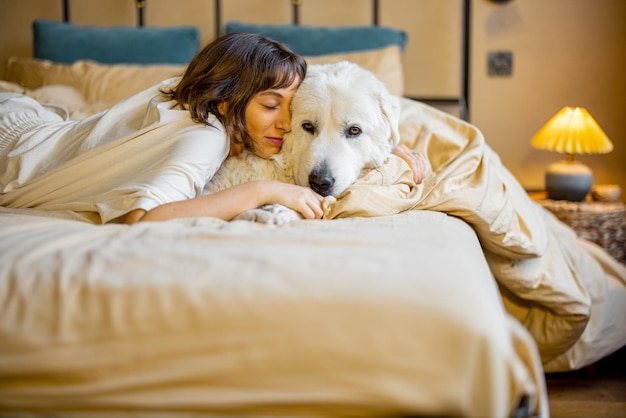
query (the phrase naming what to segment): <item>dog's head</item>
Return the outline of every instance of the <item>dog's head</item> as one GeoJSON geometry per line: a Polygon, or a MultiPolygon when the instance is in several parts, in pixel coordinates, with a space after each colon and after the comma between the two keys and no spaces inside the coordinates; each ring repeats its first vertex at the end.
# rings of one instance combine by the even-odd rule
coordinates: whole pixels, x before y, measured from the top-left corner
{"type": "Polygon", "coordinates": [[[337,196],[342,193],[356,180],[363,169],[381,166],[400,139],[398,129],[400,111],[399,100],[391,95],[384,84],[372,73],[355,64],[343,61],[335,64],[309,65],[307,75],[292,100],[292,130],[285,138],[284,150],[292,168],[296,184],[310,187],[323,196],[337,196]]]}

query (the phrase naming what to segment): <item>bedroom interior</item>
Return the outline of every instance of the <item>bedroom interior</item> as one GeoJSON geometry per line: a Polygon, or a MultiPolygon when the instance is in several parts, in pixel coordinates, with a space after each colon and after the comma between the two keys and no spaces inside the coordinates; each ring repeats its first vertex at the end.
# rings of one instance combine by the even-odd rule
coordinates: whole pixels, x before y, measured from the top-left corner
{"type": "MultiPolygon", "coordinates": [[[[622,271],[626,257],[624,250],[626,216],[621,201],[626,203],[626,140],[624,136],[626,105],[624,74],[626,70],[626,51],[621,40],[626,38],[626,29],[622,23],[626,15],[626,3],[620,0],[550,0],[521,0],[500,1],[478,0],[349,0],[340,2],[329,0],[186,0],[184,7],[175,7],[167,0],[103,0],[96,2],[88,0],[20,0],[22,1],[0,1],[0,80],[19,81],[22,86],[33,89],[53,76],[66,81],[71,79],[89,102],[89,113],[108,103],[121,98],[125,87],[134,85],[138,78],[145,77],[145,82],[157,74],[173,74],[181,68],[178,64],[168,64],[153,74],[147,71],[124,71],[124,79],[107,66],[87,64],[70,68],[64,64],[36,65],[29,61],[34,52],[33,32],[35,19],[44,19],[37,30],[56,30],[56,26],[45,27],[47,21],[55,23],[67,20],[76,26],[93,25],[101,27],[122,26],[192,27],[198,30],[198,43],[203,45],[225,30],[236,30],[239,24],[264,25],[283,25],[294,21],[303,26],[324,26],[340,28],[357,25],[376,25],[393,28],[408,34],[408,41],[400,47],[401,54],[392,56],[401,63],[401,72],[367,61],[381,72],[376,74],[386,78],[388,85],[401,95],[423,101],[455,117],[465,119],[478,128],[495,153],[485,156],[496,166],[493,171],[504,177],[504,185],[516,187],[516,180],[522,187],[520,193],[528,193],[535,199],[543,199],[545,170],[551,163],[562,158],[559,154],[533,148],[531,139],[550,117],[566,106],[581,106],[589,110],[613,144],[613,152],[601,155],[577,155],[576,159],[582,161],[593,170],[595,185],[607,187],[614,194],[615,190],[625,190],[616,199],[611,195],[610,208],[599,214],[594,211],[591,226],[584,218],[581,223],[576,223],[577,219],[567,221],[581,237],[594,241],[606,250],[606,254],[585,243],[579,244],[583,250],[568,248],[553,251],[566,253],[566,263],[576,277],[579,268],[596,273],[601,270],[609,277],[606,287],[615,292],[614,300],[618,308],[610,313],[620,316],[626,311],[624,280],[626,269],[622,271]],[[507,62],[507,75],[489,73],[489,58],[493,52],[504,53],[513,60],[507,62]],[[499,169],[498,160],[510,171],[515,180],[509,179],[506,170],[499,169]],[[584,263],[571,259],[584,250],[584,263]]],[[[553,416],[560,417],[591,416],[621,417],[626,407],[626,374],[623,364],[624,355],[623,342],[626,326],[623,317],[608,318],[609,309],[601,314],[602,332],[610,329],[620,336],[608,340],[599,350],[611,354],[584,366],[577,366],[589,358],[585,348],[574,348],[564,357],[552,352],[538,337],[539,356],[550,372],[545,381],[550,413],[542,405],[542,378],[528,378],[536,371],[537,359],[530,353],[531,360],[520,355],[523,360],[513,366],[504,362],[515,371],[506,370],[515,383],[508,382],[513,404],[519,392],[523,393],[511,415],[520,416],[553,416]],[[525,380],[517,376],[523,363],[525,380]],[[568,361],[577,370],[564,370],[568,361]],[[529,389],[530,382],[534,383],[533,389],[529,389]]],[[[112,416],[117,416],[114,405],[145,405],[145,401],[155,402],[160,391],[151,386],[159,383],[145,378],[145,370],[140,370],[140,378],[135,382],[120,371],[113,373],[115,385],[109,388],[74,371],[66,377],[76,385],[61,389],[54,388],[54,367],[42,374],[26,363],[38,358],[25,354],[22,358],[17,354],[23,341],[17,341],[3,354],[0,349],[0,394],[0,398],[15,396],[15,402],[0,403],[0,416],[6,410],[24,411],[16,406],[33,399],[39,393],[50,391],[50,398],[43,398],[41,405],[69,416],[80,416],[80,411],[63,404],[64,396],[81,393],[91,396],[85,405],[108,405],[112,416]],[[25,389],[13,391],[11,376],[16,376],[25,389]],[[125,400],[123,391],[119,392],[118,387],[133,388],[132,394],[125,400]],[[84,378],[86,386],[79,385],[84,378]],[[142,388],[147,389],[143,399],[142,388]],[[11,361],[15,361],[18,366],[13,367],[11,361]],[[58,398],[57,409],[53,409],[58,398]],[[107,390],[111,391],[108,399],[107,390]]],[[[472,247],[487,249],[488,254],[484,263],[473,264],[462,260],[459,268],[470,267],[480,270],[488,266],[499,280],[498,289],[503,296],[505,308],[517,318],[527,317],[526,325],[535,338],[541,326],[551,324],[552,319],[545,313],[529,312],[524,315],[525,290],[508,281],[505,258],[520,249],[500,248],[501,240],[494,248],[491,234],[486,242],[483,234],[493,232],[493,225],[482,225],[469,215],[454,210],[438,201],[421,201],[417,207],[425,210],[429,224],[443,222],[437,217],[430,217],[429,210],[446,212],[453,218],[460,217],[476,228],[481,245],[472,247]]],[[[15,266],[0,268],[0,275],[3,279],[0,295],[9,301],[7,295],[15,293],[13,280],[25,271],[28,262],[26,242],[34,243],[34,236],[11,225],[35,218],[33,222],[50,236],[63,231],[65,224],[48,222],[42,214],[13,213],[9,211],[2,216],[7,239],[24,239],[24,243],[10,247],[7,240],[2,250],[15,257],[15,266]]],[[[446,412],[456,416],[481,416],[479,411],[511,411],[509,406],[499,405],[492,399],[480,399],[479,406],[439,399],[431,403],[419,399],[418,411],[446,411],[438,407],[447,402],[457,408],[446,412]],[[483,409],[488,404],[490,409],[483,409]]],[[[71,280],[75,280],[81,269],[68,252],[74,250],[88,257],[92,248],[86,242],[89,231],[67,224],[69,234],[76,234],[76,242],[66,242],[67,248],[58,250],[61,261],[67,262],[71,280]],[[85,247],[84,251],[77,246],[81,241],[85,247]]],[[[2,321],[3,336],[15,334],[26,339],[35,338],[38,325],[33,319],[42,312],[32,311],[33,318],[20,322],[25,334],[11,325],[7,318],[19,318],[14,300],[2,307],[6,315],[2,321]]],[[[382,222],[373,221],[362,228],[381,232],[383,241],[399,236],[405,239],[415,239],[413,235],[397,230],[404,224],[423,229],[422,220],[404,217],[399,221],[382,222]]],[[[194,398],[185,392],[186,387],[191,393],[199,387],[184,383],[201,377],[190,375],[180,376],[181,391],[165,389],[163,393],[171,397],[180,408],[175,410],[183,416],[192,409],[194,398]]],[[[571,300],[562,300],[565,321],[557,325],[572,332],[578,326],[580,310],[589,295],[573,295],[571,300]]],[[[195,223],[181,224],[186,232],[180,232],[180,240],[198,240],[197,235],[189,239],[187,228],[196,227],[215,228],[235,243],[235,237],[249,232],[216,224],[209,221],[200,221],[195,223]]],[[[293,405],[285,409],[271,409],[282,401],[249,393],[242,398],[259,408],[253,401],[257,395],[262,400],[263,412],[306,416],[306,410],[293,405]]],[[[373,417],[378,409],[392,416],[398,405],[406,406],[406,400],[396,392],[389,397],[397,396],[396,403],[379,394],[368,408],[373,417]]],[[[318,393],[321,410],[360,413],[361,403],[342,409],[341,397],[330,401],[327,393],[318,393]]],[[[82,328],[90,323],[70,325],[59,318],[59,328],[57,338],[79,339],[88,334],[82,328]]],[[[530,244],[541,246],[536,229],[532,230],[536,214],[530,215],[520,198],[507,195],[508,204],[519,204],[522,220],[531,219],[530,244]]],[[[300,236],[285,230],[278,236],[270,238],[264,229],[262,235],[287,248],[292,238],[300,236]]],[[[107,346],[110,350],[130,349],[136,357],[142,355],[146,345],[131,350],[127,344],[137,342],[122,340],[107,346]]],[[[512,326],[516,349],[528,349],[525,331],[512,326]]],[[[57,348],[46,361],[54,361],[57,354],[59,359],[74,353],[78,355],[86,348],[78,345],[67,351],[57,348]]],[[[175,324],[168,322],[167,309],[150,313],[158,316],[158,326],[168,330],[175,328],[175,324]]],[[[116,249],[110,248],[100,261],[123,277],[131,277],[123,267],[106,265],[107,257],[114,257],[116,249]]],[[[416,109],[407,104],[406,129],[408,136],[413,135],[416,109]]],[[[173,226],[146,233],[150,243],[176,231],[173,226]]],[[[313,235],[312,241],[304,243],[303,248],[313,249],[315,240],[323,240],[321,233],[326,231],[303,228],[303,233],[313,235]]],[[[225,412],[244,415],[254,410],[232,408],[227,402],[219,405],[225,412]]],[[[193,324],[197,300],[186,294],[193,306],[183,316],[193,324]]],[[[125,313],[138,314],[128,306],[130,295],[124,294],[119,305],[125,313]]],[[[446,238],[454,230],[465,240],[465,230],[454,225],[445,225],[446,238]]],[[[312,381],[323,385],[324,377],[313,366],[310,370],[312,381]]],[[[143,337],[149,338],[149,330],[141,327],[139,317],[133,317],[137,329],[143,337]]],[[[112,323],[109,334],[116,337],[130,331],[116,328],[119,324],[112,323]]],[[[366,338],[362,341],[372,343],[384,359],[386,346],[366,338]]],[[[51,261],[56,253],[44,254],[43,249],[34,262],[51,261]]],[[[313,260],[296,255],[294,249],[294,258],[311,268],[316,265],[313,260]]],[[[556,226],[555,236],[570,240],[569,231],[556,226]]],[[[117,229],[109,232],[111,237],[115,236],[131,242],[132,238],[117,229]]],[[[160,354],[173,367],[184,363],[178,364],[167,350],[160,354]]],[[[457,273],[452,267],[434,275],[443,279],[457,273]]],[[[56,221],[62,222],[84,220],[62,213],[56,221]]],[[[563,215],[563,205],[550,210],[562,220],[572,213],[563,215]]],[[[591,284],[583,278],[584,286],[590,286],[592,295],[605,285],[591,284]]],[[[184,346],[170,347],[173,351],[199,349],[191,343],[184,346]]],[[[335,246],[351,241],[338,231],[335,246]]],[[[523,260],[536,249],[527,250],[528,242],[517,243],[528,254],[518,257],[523,260]]],[[[451,245],[449,257],[460,256],[462,248],[451,245]]],[[[244,356],[258,375],[265,379],[252,358],[244,356]]],[[[365,280],[372,280],[371,274],[354,267],[355,274],[362,275],[365,280]]],[[[99,365],[85,363],[85,367],[92,367],[95,373],[107,374],[99,365]]],[[[294,313],[294,323],[305,320],[307,312],[294,313]]],[[[571,296],[573,291],[561,288],[559,283],[553,291],[571,296]]],[[[105,237],[94,237],[94,245],[108,245],[105,237]]],[[[259,250],[254,245],[255,238],[247,238],[243,246],[259,250]]],[[[94,295],[103,299],[114,293],[114,289],[107,288],[105,293],[94,295]]],[[[408,257],[408,248],[393,245],[389,245],[408,257]]],[[[497,372],[489,373],[490,385],[496,386],[497,372]]],[[[246,260],[245,256],[227,248],[226,253],[246,260]]],[[[98,321],[98,312],[89,309],[90,320],[98,321]]],[[[560,269],[543,266],[528,267],[545,269],[556,274],[560,269]]],[[[319,289],[298,283],[305,290],[315,293],[319,289]]],[[[304,345],[306,338],[296,333],[293,338],[304,345]]],[[[443,115],[433,114],[433,118],[451,124],[443,115]]],[[[262,328],[271,317],[258,319],[258,325],[262,328]]],[[[235,297],[248,303],[250,295],[242,294],[235,297]]],[[[384,369],[373,370],[374,375],[384,378],[384,369]]],[[[360,390],[377,392],[380,388],[364,386],[360,390]]],[[[298,390],[303,390],[307,386],[297,387],[293,394],[297,405],[298,390]]],[[[87,348],[96,352],[107,349],[92,345],[87,348]]],[[[349,224],[342,224],[346,234],[352,233],[349,224]]],[[[345,324],[357,328],[363,324],[349,321],[345,324]]],[[[270,338],[265,341],[275,344],[289,343],[281,340],[274,341],[270,338]]],[[[143,253],[137,252],[138,257],[154,262],[143,253]]],[[[249,355],[266,355],[271,359],[272,352],[255,353],[249,355]]],[[[314,64],[316,59],[314,55],[303,54],[314,64]]],[[[394,367],[402,364],[395,365],[387,359],[384,367],[394,367]]],[[[149,297],[155,297],[162,302],[164,296],[154,293],[149,297]]],[[[331,383],[328,390],[342,388],[335,383],[331,383]]],[[[312,356],[323,366],[328,367],[320,357],[312,356]]],[[[158,247],[163,257],[167,252],[167,247],[158,247]]],[[[203,267],[194,260],[190,265],[194,268],[203,267]]],[[[35,286],[38,275],[34,275],[32,284],[23,286],[35,286]]],[[[224,392],[223,396],[236,398],[234,394],[224,392]]],[[[363,397],[348,398],[362,403],[363,397]]],[[[393,323],[381,320],[380,324],[388,326],[393,323]]],[[[215,299],[216,303],[223,303],[229,299],[215,299]]],[[[268,271],[273,272],[279,268],[272,265],[268,271]]],[[[364,338],[365,333],[356,333],[357,338],[364,338]]],[[[324,304],[323,294],[316,303],[324,304]]],[[[402,262],[401,268],[409,268],[407,262],[402,262]]],[[[495,321],[494,326],[505,327],[502,323],[495,321]]],[[[395,332],[403,331],[399,327],[390,334],[395,337],[395,332]]],[[[59,264],[59,275],[66,268],[59,264]]],[[[27,345],[29,353],[38,351],[27,345]]],[[[324,332],[321,326],[315,326],[316,331],[324,332]]],[[[164,263],[166,272],[173,267],[164,263]]],[[[382,267],[373,261],[373,269],[382,267]]],[[[82,288],[79,292],[92,292],[87,288],[82,288]]],[[[150,303],[151,299],[147,297],[141,303],[150,303]]],[[[294,330],[285,322],[285,330],[294,330]]],[[[593,344],[598,344],[596,336],[592,336],[593,344]]],[[[265,288],[252,286],[263,293],[265,288]]],[[[426,271],[435,266],[425,264],[426,271]]],[[[212,344],[203,340],[204,348],[212,344]]],[[[386,255],[387,262],[396,258],[386,255]]],[[[173,287],[174,292],[181,292],[181,288],[173,287]]],[[[346,288],[337,287],[342,295],[346,288]]],[[[395,312],[409,317],[408,312],[395,312]]],[[[41,277],[49,277],[37,269],[41,277]]],[[[157,292],[152,288],[147,288],[147,292],[157,292]]],[[[466,164],[463,155],[458,159],[466,164]]],[[[548,305],[557,311],[562,308],[548,305]]],[[[318,416],[318,409],[310,416],[318,416]]],[[[257,260],[254,265],[265,265],[257,260]]],[[[54,336],[48,341],[54,345],[54,336]]],[[[270,386],[276,383],[266,379],[270,386]]],[[[447,245],[443,238],[439,244],[447,245]]],[[[484,280],[482,276],[471,280],[484,280]]],[[[108,316],[110,307],[104,308],[108,316]]],[[[227,318],[233,323],[235,316],[227,318]]],[[[425,232],[423,237],[433,237],[425,232]]],[[[73,302],[80,306],[78,298],[73,302]]],[[[408,389],[400,386],[400,392],[408,389]]],[[[412,348],[405,344],[402,349],[412,348]]],[[[287,371],[295,376],[298,372],[287,371]]],[[[399,273],[392,271],[391,277],[399,273]]],[[[120,320],[112,316],[111,321],[120,320]]],[[[318,60],[328,59],[325,55],[318,60]]],[[[47,347],[42,341],[40,347],[47,347]]],[[[53,324],[43,325],[54,328],[53,324]]],[[[191,247],[181,246],[181,250],[191,247]]]]}

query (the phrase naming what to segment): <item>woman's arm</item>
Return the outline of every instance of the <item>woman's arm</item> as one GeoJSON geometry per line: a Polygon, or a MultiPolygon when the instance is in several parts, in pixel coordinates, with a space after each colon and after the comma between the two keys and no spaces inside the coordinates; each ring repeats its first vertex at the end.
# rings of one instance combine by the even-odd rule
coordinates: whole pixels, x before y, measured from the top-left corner
{"type": "Polygon", "coordinates": [[[182,201],[172,202],[156,207],[149,211],[138,209],[132,211],[125,217],[125,223],[132,224],[142,221],[159,221],[177,218],[206,216],[229,220],[247,210],[254,209],[266,204],[278,203],[297,211],[306,219],[320,219],[323,214],[321,203],[323,198],[308,188],[276,181],[254,181],[232,187],[212,194],[182,201]]]}

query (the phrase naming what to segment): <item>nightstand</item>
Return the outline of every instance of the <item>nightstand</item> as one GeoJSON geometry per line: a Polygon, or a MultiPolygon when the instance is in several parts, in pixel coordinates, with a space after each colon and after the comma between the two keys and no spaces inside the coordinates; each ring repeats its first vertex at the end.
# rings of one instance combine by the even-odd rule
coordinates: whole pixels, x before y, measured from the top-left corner
{"type": "Polygon", "coordinates": [[[531,196],[540,204],[551,212],[563,222],[570,226],[581,237],[597,244],[622,263],[626,264],[626,206],[620,202],[602,202],[590,201],[576,202],[560,200],[541,199],[531,196]]]}

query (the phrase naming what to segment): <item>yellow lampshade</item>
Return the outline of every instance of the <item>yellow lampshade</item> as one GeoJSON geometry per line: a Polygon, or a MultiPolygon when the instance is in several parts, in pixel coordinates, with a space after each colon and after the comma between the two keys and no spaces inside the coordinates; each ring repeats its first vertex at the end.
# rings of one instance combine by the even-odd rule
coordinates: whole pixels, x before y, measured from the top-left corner
{"type": "Polygon", "coordinates": [[[584,154],[607,153],[613,150],[613,145],[606,135],[586,109],[577,107],[564,107],[545,124],[533,137],[531,143],[536,148],[567,154],[566,161],[552,163],[548,167],[545,178],[548,199],[579,201],[584,200],[588,194],[593,183],[593,174],[591,169],[580,162],[574,160],[574,154],[584,154]]]}
{"type": "Polygon", "coordinates": [[[586,109],[578,107],[564,107],[545,124],[535,135],[532,139],[531,144],[537,148],[567,154],[588,154],[607,153],[613,151],[613,145],[604,132],[586,109]]]}

